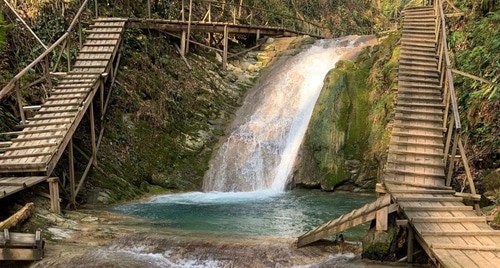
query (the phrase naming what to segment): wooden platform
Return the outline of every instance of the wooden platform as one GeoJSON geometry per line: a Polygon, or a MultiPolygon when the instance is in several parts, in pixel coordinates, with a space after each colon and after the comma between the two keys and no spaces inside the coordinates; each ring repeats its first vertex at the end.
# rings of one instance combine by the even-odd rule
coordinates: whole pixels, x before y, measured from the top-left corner
{"type": "Polygon", "coordinates": [[[27,261],[42,260],[44,253],[44,242],[41,236],[41,232],[37,231],[35,234],[17,233],[12,233],[7,230],[2,230],[0,233],[0,261],[10,260],[21,261],[27,261]]]}
{"type": "Polygon", "coordinates": [[[0,199],[8,196],[18,192],[26,188],[31,187],[35,185],[48,180],[48,177],[40,176],[35,177],[0,177],[0,199]]]}

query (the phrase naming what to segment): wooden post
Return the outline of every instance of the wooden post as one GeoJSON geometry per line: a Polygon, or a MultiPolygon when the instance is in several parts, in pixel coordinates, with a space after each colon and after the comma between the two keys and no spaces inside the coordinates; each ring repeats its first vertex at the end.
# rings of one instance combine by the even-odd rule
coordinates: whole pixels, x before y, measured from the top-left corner
{"type": "Polygon", "coordinates": [[[73,144],[72,137],[69,141],[67,149],[68,150],[68,154],[69,166],[68,165],[69,170],[70,190],[70,202],[74,209],[76,206],[75,183],[75,176],[74,163],[73,144]]]}
{"type": "Polygon", "coordinates": [[[67,39],[66,45],[67,53],[67,63],[68,67],[67,71],[70,72],[71,70],[71,33],[69,33],[67,39]]]}
{"type": "Polygon", "coordinates": [[[20,83],[18,80],[15,84],[16,98],[16,102],[17,100],[20,115],[22,124],[26,124],[26,119],[24,110],[22,100],[21,91],[20,93],[21,88],[20,83]]]}
{"type": "Polygon", "coordinates": [[[224,27],[224,31],[223,48],[223,69],[226,70],[227,68],[228,49],[228,26],[227,23],[224,27]]]}
{"type": "MultiPolygon", "coordinates": [[[[101,113],[101,121],[105,120],[104,119],[104,107],[105,103],[104,90],[104,78],[101,77],[100,82],[100,91],[101,113]]],[[[112,72],[111,71],[112,79],[114,79],[114,73],[112,72]]],[[[102,126],[102,121],[101,124],[102,126]]]]}
{"type": "Polygon", "coordinates": [[[209,1],[208,12],[208,22],[212,22],[211,13],[211,4],[209,1]]]}
{"type": "Polygon", "coordinates": [[[411,226],[407,226],[408,234],[408,239],[407,244],[408,242],[407,249],[407,262],[409,263],[413,263],[414,247],[414,231],[412,227],[411,226]]]}
{"type": "Polygon", "coordinates": [[[49,91],[51,91],[53,87],[53,86],[50,73],[50,64],[49,59],[47,56],[44,60],[44,72],[45,78],[49,88],[49,91]]]}
{"type": "Polygon", "coordinates": [[[148,0],[147,2],[148,14],[148,18],[151,19],[151,0],[148,0]]]}
{"type": "Polygon", "coordinates": [[[186,53],[186,31],[182,31],[181,36],[181,44],[180,48],[181,52],[181,56],[184,56],[186,53]]]}
{"type": "Polygon", "coordinates": [[[94,115],[94,111],[93,102],[91,102],[89,108],[90,125],[91,137],[91,141],[93,164],[96,165],[97,165],[97,161],[96,157],[97,153],[96,143],[95,124],[94,115]]]}
{"type": "Polygon", "coordinates": [[[192,15],[192,6],[193,0],[190,0],[189,7],[188,24],[187,33],[187,37],[185,50],[185,54],[189,52],[189,47],[190,33],[191,29],[192,15]]]}
{"type": "Polygon", "coordinates": [[[185,12],[184,14],[185,7],[185,3],[184,1],[186,0],[182,0],[181,9],[181,21],[184,22],[185,20],[185,12]]]}
{"type": "Polygon", "coordinates": [[[376,231],[387,231],[388,229],[388,220],[389,206],[387,206],[377,210],[376,215],[376,231]]]}
{"type": "Polygon", "coordinates": [[[257,43],[260,38],[260,29],[257,29],[256,37],[256,41],[257,43]]]}
{"type": "Polygon", "coordinates": [[[59,179],[57,178],[51,178],[46,181],[49,183],[49,188],[51,203],[51,210],[53,213],[60,214],[61,212],[60,206],[59,187],[58,183],[59,179]]]}
{"type": "Polygon", "coordinates": [[[96,0],[94,1],[95,5],[95,17],[97,18],[99,16],[98,7],[98,1],[96,0]]]}
{"type": "Polygon", "coordinates": [[[236,6],[233,6],[233,24],[236,24],[236,6]]]}
{"type": "Polygon", "coordinates": [[[455,133],[455,135],[453,139],[453,144],[450,159],[448,166],[448,171],[446,179],[446,186],[450,186],[451,184],[451,180],[453,173],[454,168],[454,164],[456,153],[457,148],[458,138],[459,133],[455,133]]]}
{"type": "Polygon", "coordinates": [[[447,132],[447,136],[445,145],[444,156],[444,164],[446,165],[448,161],[450,147],[451,145],[451,141],[454,128],[454,124],[455,120],[452,118],[450,121],[450,123],[447,132]]]}

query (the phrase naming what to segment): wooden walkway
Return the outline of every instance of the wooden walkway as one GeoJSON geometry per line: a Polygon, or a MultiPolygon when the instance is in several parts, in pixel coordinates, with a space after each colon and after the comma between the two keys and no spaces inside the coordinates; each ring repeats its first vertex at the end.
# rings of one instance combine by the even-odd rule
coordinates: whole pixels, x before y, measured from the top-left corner
{"type": "MultiPolygon", "coordinates": [[[[440,79],[439,62],[436,33],[437,21],[434,7],[422,7],[405,10],[404,15],[398,78],[398,92],[395,110],[396,112],[389,148],[389,152],[383,179],[383,185],[378,185],[406,217],[409,230],[408,261],[413,259],[413,237],[437,266],[444,267],[500,267],[500,231],[493,230],[487,223],[485,216],[479,216],[472,206],[465,205],[462,196],[470,196],[457,193],[445,183],[445,148],[446,130],[443,126],[447,108],[443,99],[443,93],[440,79]]],[[[363,222],[351,216],[372,218],[375,209],[382,213],[385,206],[376,206],[380,203],[380,198],[376,203],[365,206],[373,209],[368,211],[362,208],[317,228],[300,237],[297,242],[298,246],[303,246],[346,229],[342,226],[352,227],[363,222]],[[360,210],[367,213],[359,215],[360,210]]],[[[376,217],[378,229],[379,222],[387,221],[387,217],[380,214],[380,218],[376,217]]]]}
{"type": "MultiPolygon", "coordinates": [[[[58,83],[50,93],[48,98],[35,113],[33,117],[27,119],[26,123],[18,126],[23,130],[12,134],[15,138],[8,142],[4,142],[0,150],[0,172],[7,175],[0,178],[0,198],[4,197],[44,181],[48,179],[72,138],[83,117],[87,112],[93,122],[93,101],[96,94],[100,94],[102,103],[104,84],[112,70],[113,62],[117,55],[122,38],[122,34],[125,28],[126,19],[98,19],[92,26],[86,39],[72,68],[58,83]],[[27,173],[34,173],[42,176],[21,176],[27,173]]],[[[92,135],[93,147],[95,146],[95,135],[92,135]]],[[[103,108],[101,104],[101,112],[103,108]]]]}
{"type": "Polygon", "coordinates": [[[128,27],[132,28],[151,29],[173,32],[180,32],[187,31],[189,27],[191,31],[196,32],[224,33],[225,27],[230,34],[251,34],[265,36],[281,36],[286,37],[304,35],[308,35],[317,38],[325,38],[319,33],[311,33],[290,29],[285,27],[281,27],[260,25],[250,25],[220,22],[192,21],[191,22],[179,20],[146,19],[136,19],[130,18],[128,27]]]}

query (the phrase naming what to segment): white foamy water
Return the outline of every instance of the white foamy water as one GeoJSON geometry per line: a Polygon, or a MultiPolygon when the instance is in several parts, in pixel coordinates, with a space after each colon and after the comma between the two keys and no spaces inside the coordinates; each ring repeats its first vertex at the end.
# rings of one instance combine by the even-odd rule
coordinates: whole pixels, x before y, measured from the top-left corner
{"type": "MultiPolygon", "coordinates": [[[[310,48],[274,66],[246,99],[238,114],[231,132],[222,146],[212,159],[209,170],[205,176],[203,187],[204,191],[232,192],[267,190],[279,192],[284,190],[309,123],[314,107],[323,86],[323,81],[326,75],[335,65],[341,59],[352,56],[354,51],[359,51],[363,44],[358,36],[352,36],[333,40],[321,40],[317,42],[310,48]]],[[[373,43],[373,38],[360,37],[373,43]]]]}
{"type": "Polygon", "coordinates": [[[234,204],[238,203],[258,200],[262,200],[274,197],[280,194],[274,191],[268,190],[260,190],[262,191],[244,192],[193,192],[178,194],[173,194],[157,196],[149,200],[149,203],[157,203],[180,204],[222,204],[227,203],[234,204]]]}

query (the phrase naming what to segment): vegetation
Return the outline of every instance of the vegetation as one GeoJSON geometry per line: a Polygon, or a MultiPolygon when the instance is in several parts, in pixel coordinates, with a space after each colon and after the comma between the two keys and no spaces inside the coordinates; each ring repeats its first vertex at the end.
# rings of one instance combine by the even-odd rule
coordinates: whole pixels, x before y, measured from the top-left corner
{"type": "MultiPolygon", "coordinates": [[[[475,80],[457,75],[454,76],[459,102],[463,131],[470,161],[475,172],[476,179],[480,180],[485,179],[479,192],[498,192],[500,188],[491,184],[487,178],[498,177],[494,175],[500,164],[500,125],[499,121],[500,115],[500,74],[498,70],[500,66],[500,32],[495,30],[500,22],[500,11],[494,1],[482,0],[484,1],[456,1],[457,7],[463,12],[463,16],[457,18],[449,19],[448,23],[451,27],[449,41],[449,46],[453,53],[453,67],[457,69],[491,81],[493,84],[482,83],[475,80]]],[[[497,196],[495,200],[500,201],[497,196]]]]}

